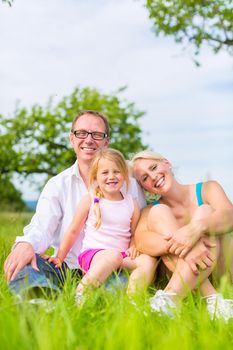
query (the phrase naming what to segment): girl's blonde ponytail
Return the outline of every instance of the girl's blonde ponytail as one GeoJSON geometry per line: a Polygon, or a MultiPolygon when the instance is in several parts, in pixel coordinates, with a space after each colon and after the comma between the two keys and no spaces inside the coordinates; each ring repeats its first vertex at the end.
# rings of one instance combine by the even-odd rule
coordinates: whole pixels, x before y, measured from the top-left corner
{"type": "Polygon", "coordinates": [[[93,210],[95,214],[96,218],[96,222],[94,226],[96,229],[97,231],[101,225],[102,221],[101,220],[101,213],[100,209],[99,200],[103,197],[102,192],[98,186],[95,190],[94,193],[94,201],[93,210]]]}

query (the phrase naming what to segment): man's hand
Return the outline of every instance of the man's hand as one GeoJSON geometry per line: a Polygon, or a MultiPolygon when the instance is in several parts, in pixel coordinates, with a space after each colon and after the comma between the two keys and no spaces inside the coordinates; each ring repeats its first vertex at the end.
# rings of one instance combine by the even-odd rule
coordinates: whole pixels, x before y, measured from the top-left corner
{"type": "Polygon", "coordinates": [[[136,258],[136,257],[140,255],[139,251],[137,250],[135,246],[132,246],[128,248],[125,253],[126,253],[126,255],[132,259],[132,260],[136,258]]]}
{"type": "Polygon", "coordinates": [[[23,269],[26,265],[31,264],[32,267],[37,271],[39,271],[36,261],[36,256],[33,248],[31,244],[27,242],[19,242],[13,250],[8,256],[4,264],[4,270],[6,278],[8,282],[13,280],[18,272],[23,269]]]}
{"type": "Polygon", "coordinates": [[[212,241],[208,238],[204,237],[199,240],[191,250],[184,258],[184,259],[189,265],[192,270],[195,274],[198,274],[198,269],[199,267],[202,271],[203,270],[212,266],[216,257],[215,253],[213,252],[211,248],[215,248],[216,247],[216,243],[212,241]]]}
{"type": "Polygon", "coordinates": [[[195,228],[191,225],[189,224],[182,227],[175,232],[171,235],[169,235],[165,238],[168,242],[168,252],[175,255],[180,257],[183,258],[190,250],[200,238],[200,233],[194,229],[195,228]]]}

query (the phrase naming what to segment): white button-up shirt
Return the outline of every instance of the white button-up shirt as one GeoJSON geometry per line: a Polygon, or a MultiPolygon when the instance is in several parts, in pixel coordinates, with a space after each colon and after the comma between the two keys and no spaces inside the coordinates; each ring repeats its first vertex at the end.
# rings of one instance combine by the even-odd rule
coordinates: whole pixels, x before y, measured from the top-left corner
{"type": "MultiPolygon", "coordinates": [[[[67,229],[71,222],[75,214],[77,205],[80,200],[87,192],[86,186],[79,172],[77,160],[74,165],[55,176],[50,179],[45,186],[40,196],[37,204],[36,211],[29,225],[24,228],[24,236],[17,236],[15,242],[29,242],[33,247],[36,253],[42,253],[51,246],[54,248],[55,255],[67,229]]],[[[67,255],[65,261],[70,268],[78,268],[78,263],[77,258],[80,253],[83,236],[83,230],[78,236],[76,241],[67,255]]],[[[134,178],[130,178],[129,192],[133,197],[137,199],[141,208],[146,205],[145,199],[141,189],[134,178]]],[[[121,191],[125,192],[124,187],[121,191]]]]}

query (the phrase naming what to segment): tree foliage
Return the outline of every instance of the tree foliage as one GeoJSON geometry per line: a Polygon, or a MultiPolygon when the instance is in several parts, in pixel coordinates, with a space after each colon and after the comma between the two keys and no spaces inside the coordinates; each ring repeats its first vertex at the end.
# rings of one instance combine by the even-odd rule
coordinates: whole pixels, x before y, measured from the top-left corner
{"type": "Polygon", "coordinates": [[[0,173],[0,211],[21,211],[26,209],[26,206],[21,197],[22,195],[20,191],[16,189],[14,185],[12,183],[8,175],[1,175],[0,173]]]}
{"type": "Polygon", "coordinates": [[[12,6],[13,0],[2,0],[2,3],[5,3],[9,5],[10,6],[12,6]]]}
{"type": "Polygon", "coordinates": [[[134,104],[126,101],[121,101],[119,96],[123,88],[113,94],[108,95],[102,94],[95,89],[85,88],[77,88],[68,96],[63,98],[56,104],[52,98],[46,106],[34,105],[31,109],[23,108],[18,108],[10,119],[0,115],[1,130],[0,139],[0,166],[2,175],[8,175],[16,172],[22,175],[27,176],[33,174],[47,174],[47,178],[53,176],[72,164],[75,159],[75,155],[69,144],[68,137],[72,121],[79,111],[90,109],[101,111],[108,116],[111,128],[111,147],[118,149],[127,157],[132,153],[144,148],[141,139],[141,131],[138,121],[145,113],[137,110],[134,104]]]}
{"type": "Polygon", "coordinates": [[[195,54],[199,53],[202,46],[206,44],[212,48],[215,53],[219,52],[221,49],[228,51],[229,54],[233,54],[233,0],[146,0],[146,7],[149,12],[149,17],[152,19],[156,35],[162,34],[174,37],[176,42],[185,44],[185,46],[192,44],[195,49],[195,54]]]}

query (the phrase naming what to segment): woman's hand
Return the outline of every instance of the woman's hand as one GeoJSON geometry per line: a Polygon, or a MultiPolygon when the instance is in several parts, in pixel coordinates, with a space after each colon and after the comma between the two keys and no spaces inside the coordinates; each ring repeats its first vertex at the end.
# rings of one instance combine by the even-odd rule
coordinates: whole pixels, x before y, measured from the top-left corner
{"type": "Polygon", "coordinates": [[[200,238],[201,236],[201,232],[198,228],[198,225],[194,224],[192,222],[189,224],[184,226],[179,229],[172,235],[165,237],[165,238],[168,242],[168,252],[182,258],[185,256],[200,238]]]}
{"type": "Polygon", "coordinates": [[[131,246],[125,251],[126,255],[132,259],[132,260],[139,256],[140,254],[140,253],[133,244],[132,246],[131,246]]]}
{"type": "Polygon", "coordinates": [[[184,259],[189,265],[193,272],[193,273],[198,274],[199,270],[199,269],[204,270],[212,266],[216,258],[216,253],[210,248],[215,248],[217,244],[216,243],[216,242],[207,237],[204,237],[200,239],[190,251],[184,258],[184,259]]]}

